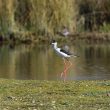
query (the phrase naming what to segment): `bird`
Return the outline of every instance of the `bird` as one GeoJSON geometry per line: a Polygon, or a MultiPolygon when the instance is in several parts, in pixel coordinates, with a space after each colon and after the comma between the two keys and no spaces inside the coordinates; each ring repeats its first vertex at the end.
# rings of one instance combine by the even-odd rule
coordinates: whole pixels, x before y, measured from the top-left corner
{"type": "Polygon", "coordinates": [[[57,54],[63,58],[64,65],[64,69],[60,76],[62,76],[60,77],[64,79],[65,82],[66,78],[67,72],[70,67],[72,66],[72,63],[69,59],[72,57],[70,56],[78,57],[75,55],[72,54],[74,53],[71,53],[65,49],[64,49],[57,47],[57,42],[54,40],[52,40],[52,44],[51,42],[53,48],[57,54]]]}
{"type": "Polygon", "coordinates": [[[67,37],[70,33],[66,27],[65,26],[62,32],[62,35],[66,37],[66,35],[67,37]]]}
{"type": "Polygon", "coordinates": [[[57,34],[58,34],[65,37],[69,36],[70,34],[69,30],[64,26],[62,30],[63,31],[58,31],[57,34]]]}

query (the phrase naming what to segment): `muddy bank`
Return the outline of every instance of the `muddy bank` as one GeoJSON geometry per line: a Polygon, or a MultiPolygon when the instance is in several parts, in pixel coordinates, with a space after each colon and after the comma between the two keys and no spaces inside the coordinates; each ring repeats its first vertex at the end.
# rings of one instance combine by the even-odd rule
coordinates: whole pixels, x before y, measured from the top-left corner
{"type": "Polygon", "coordinates": [[[3,44],[22,44],[20,43],[25,44],[37,43],[42,42],[48,42],[50,38],[50,36],[39,36],[35,34],[37,33],[28,32],[25,32],[21,33],[9,33],[8,35],[4,36],[5,35],[0,35],[0,43],[3,44]]]}
{"type": "Polygon", "coordinates": [[[89,43],[104,43],[108,42],[109,44],[110,40],[110,33],[98,33],[94,32],[90,33],[92,32],[80,33],[75,33],[69,34],[69,35],[65,37],[61,35],[56,35],[52,36],[48,34],[49,35],[42,36],[38,36],[34,33],[28,32],[26,33],[11,33],[7,35],[9,36],[6,36],[0,35],[0,44],[12,44],[16,45],[17,44],[22,44],[20,43],[25,44],[40,43],[50,43],[53,38],[60,42],[66,42],[68,41],[75,42],[76,40],[85,41],[89,43]]]}
{"type": "Polygon", "coordinates": [[[71,34],[70,37],[74,39],[74,40],[77,39],[88,41],[101,42],[110,42],[110,33],[103,33],[91,32],[87,32],[85,33],[86,32],[82,33],[71,34]]]}

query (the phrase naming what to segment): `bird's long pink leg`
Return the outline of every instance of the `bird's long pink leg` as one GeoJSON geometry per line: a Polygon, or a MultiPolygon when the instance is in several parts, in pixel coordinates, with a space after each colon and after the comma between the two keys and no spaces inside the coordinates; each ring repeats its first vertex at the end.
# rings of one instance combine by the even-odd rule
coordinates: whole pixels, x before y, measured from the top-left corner
{"type": "Polygon", "coordinates": [[[61,74],[61,79],[65,73],[66,68],[67,70],[67,65],[65,59],[63,57],[64,65],[64,69],[62,73],[61,74]]]}
{"type": "Polygon", "coordinates": [[[68,68],[64,71],[66,71],[73,65],[71,61],[69,61],[69,63],[68,68]]]}
{"type": "Polygon", "coordinates": [[[72,65],[72,62],[69,61],[69,64],[64,71],[64,82],[66,80],[67,72],[72,65]]]}

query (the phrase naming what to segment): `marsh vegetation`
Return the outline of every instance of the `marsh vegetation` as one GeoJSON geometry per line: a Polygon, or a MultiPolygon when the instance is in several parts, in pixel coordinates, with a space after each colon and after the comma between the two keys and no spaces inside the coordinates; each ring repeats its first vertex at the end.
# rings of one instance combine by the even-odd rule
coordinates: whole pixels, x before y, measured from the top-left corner
{"type": "Polygon", "coordinates": [[[14,34],[14,37],[18,38],[22,39],[20,40],[27,39],[36,40],[38,35],[39,36],[48,37],[52,35],[63,26],[68,26],[69,29],[73,31],[72,28],[74,23],[73,20],[75,10],[74,9],[73,4],[74,6],[74,1],[70,1],[66,0],[65,1],[61,0],[53,0],[55,1],[47,0],[42,1],[36,0],[29,0],[31,1],[23,0],[3,0],[5,1],[0,0],[0,22],[0,32],[1,36],[5,37],[10,38],[10,34],[14,34]]]}
{"type": "MultiPolygon", "coordinates": [[[[73,35],[76,33],[81,34],[79,33],[86,32],[105,33],[109,33],[110,27],[110,1],[108,0],[77,0],[64,0],[66,1],[60,0],[45,0],[41,1],[37,0],[28,0],[30,1],[24,0],[0,0],[0,41],[5,40],[10,40],[8,39],[14,40],[14,41],[19,39],[20,40],[24,42],[29,41],[27,42],[33,41],[37,41],[40,39],[49,39],[53,36],[57,36],[57,32],[63,28],[64,26],[68,28],[72,34],[73,35]]],[[[109,39],[109,35],[108,34],[107,38],[109,39]]],[[[102,36],[106,37],[106,35],[102,35],[102,36]]],[[[101,35],[100,35],[96,37],[100,37],[101,35]]]]}

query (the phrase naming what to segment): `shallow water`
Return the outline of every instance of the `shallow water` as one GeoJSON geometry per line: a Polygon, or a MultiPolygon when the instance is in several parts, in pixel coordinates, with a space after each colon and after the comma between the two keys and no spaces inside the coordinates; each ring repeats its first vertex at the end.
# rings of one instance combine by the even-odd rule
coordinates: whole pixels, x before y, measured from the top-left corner
{"type": "MultiPolygon", "coordinates": [[[[51,46],[45,45],[27,46],[29,45],[20,45],[15,47],[9,46],[1,46],[0,49],[0,78],[15,79],[24,79],[22,80],[28,79],[47,80],[62,80],[60,77],[60,73],[61,73],[64,67],[62,58],[57,55],[56,54],[53,50],[51,46]]],[[[110,45],[108,44],[99,44],[95,45],[81,44],[80,43],[78,44],[70,45],[70,50],[76,52],[80,57],[75,58],[73,57],[70,59],[73,64],[71,68],[68,72],[67,76],[67,80],[93,80],[110,79],[110,45]]]]}

